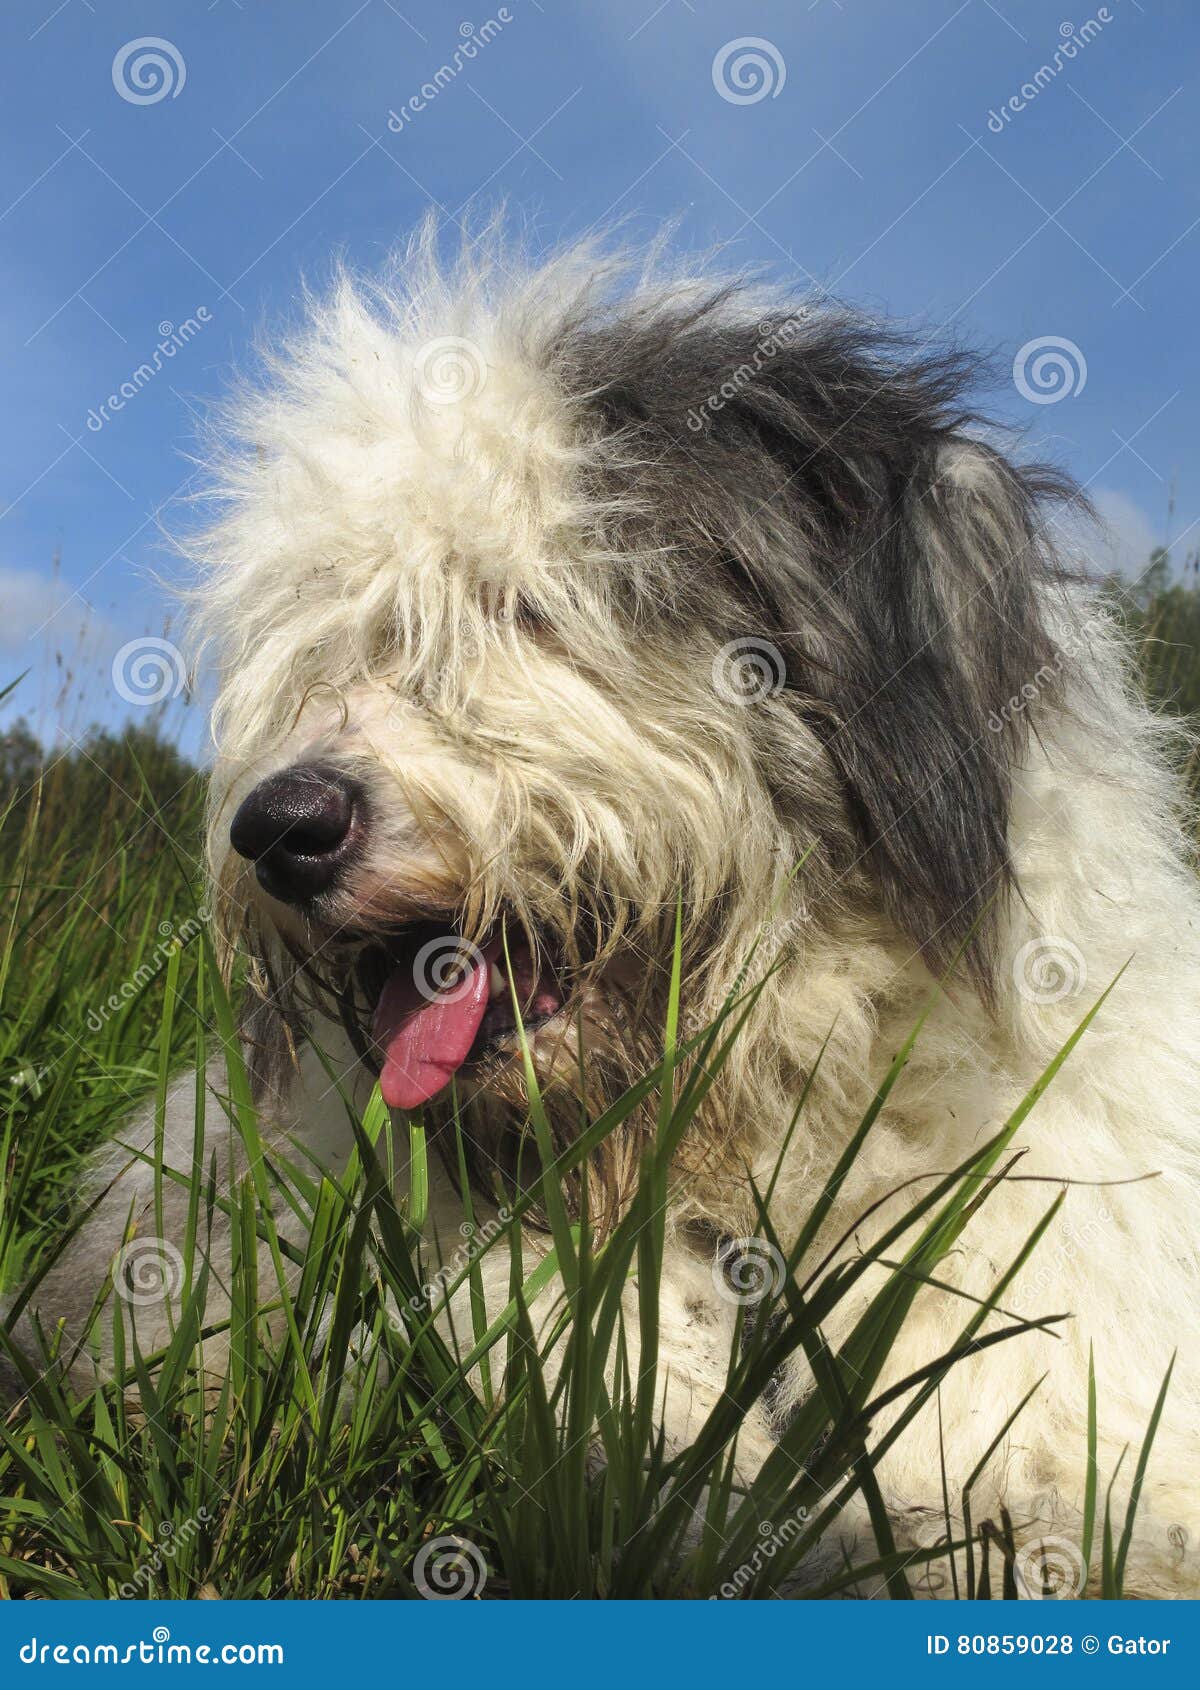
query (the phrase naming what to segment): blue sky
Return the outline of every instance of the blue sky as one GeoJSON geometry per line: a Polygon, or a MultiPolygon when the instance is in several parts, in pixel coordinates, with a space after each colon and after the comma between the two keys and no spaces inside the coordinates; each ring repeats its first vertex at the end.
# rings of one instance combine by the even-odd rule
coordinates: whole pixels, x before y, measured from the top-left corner
{"type": "Polygon", "coordinates": [[[0,116],[0,316],[6,401],[0,413],[0,681],[30,668],[15,700],[49,737],[129,708],[111,685],[112,658],[128,640],[168,632],[171,558],[160,531],[187,485],[193,422],[264,325],[287,312],[301,277],[320,278],[334,252],[372,267],[432,204],[452,226],[467,205],[505,201],[546,245],[621,215],[647,233],[673,215],[688,248],[728,243],[727,256],[821,284],[869,308],[964,334],[1010,367],[1019,349],[1046,336],[1071,343],[1055,402],[1029,378],[1000,382],[992,405],[1086,483],[1113,525],[1113,554],[1132,568],[1169,533],[1178,560],[1200,540],[1200,388],[1195,313],[1200,204],[1196,151],[1200,10],[1189,0],[1062,0],[822,0],[756,4],[741,0],[465,0],[461,8],[402,0],[10,0],[0,24],[7,88],[0,116]],[[100,411],[106,398],[189,318],[186,343],[118,414],[100,411]],[[490,19],[489,38],[419,111],[411,98],[490,19]],[[138,41],[162,40],[167,82],[137,83],[138,41]]]}

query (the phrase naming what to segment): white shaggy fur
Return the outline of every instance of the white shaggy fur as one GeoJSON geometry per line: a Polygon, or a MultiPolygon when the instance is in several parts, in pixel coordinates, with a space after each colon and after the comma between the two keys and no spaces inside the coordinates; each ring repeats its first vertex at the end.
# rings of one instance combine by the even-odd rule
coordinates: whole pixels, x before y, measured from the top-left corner
{"type": "MultiPolygon", "coordinates": [[[[528,273],[492,242],[444,276],[428,238],[376,289],[343,278],[232,412],[232,447],[214,471],[219,518],[194,541],[198,632],[218,676],[211,846],[223,928],[271,973],[277,930],[307,953],[335,954],[341,929],[443,906],[461,910],[463,931],[483,935],[502,909],[571,956],[581,919],[594,916],[603,937],[582,971],[577,1011],[616,1062],[649,1049],[636,1016],[682,887],[686,915],[684,1009],[693,1026],[715,1013],[770,910],[769,951],[780,960],[681,1160],[682,1194],[671,1218],[663,1318],[669,1436],[684,1441],[721,1388],[733,1320],[689,1223],[702,1219],[733,1238],[756,1231],[746,1168],[767,1185],[799,1090],[829,1040],[772,1204],[775,1230],[789,1242],[932,989],[929,966],[875,894],[865,851],[822,862],[822,841],[839,823],[823,742],[781,692],[745,707],[714,696],[711,630],[655,631],[678,580],[664,549],[636,546],[620,494],[625,437],[598,424],[591,399],[549,373],[546,349],[565,325],[614,316],[610,277],[594,250],[528,273]],[[265,899],[227,845],[236,802],[269,772],[315,759],[347,766],[369,789],[375,834],[341,901],[313,920],[265,899]],[[785,812],[775,795],[783,768],[809,807],[785,812]],[[790,884],[786,875],[816,841],[814,857],[790,884]],[[462,377],[454,402],[438,387],[462,377]]],[[[995,1010],[962,978],[937,1006],[813,1256],[903,1181],[949,1169],[1001,1124],[1102,991],[1125,969],[1092,1027],[1019,1133],[1025,1154],[941,1271],[968,1294],[985,1295],[1065,1180],[1073,1182],[1056,1226],[1006,1296],[1010,1309],[1074,1316],[1054,1334],[1028,1335],[956,1366],[940,1391],[946,1470],[962,1477],[1040,1374],[1049,1376],[992,1463],[984,1509],[1004,1500],[1020,1534],[1076,1537],[1084,1481],[1087,1355],[1096,1356],[1102,1482],[1126,1447],[1125,1484],[1171,1352],[1180,1352],[1142,1503],[1129,1586],[1143,1595],[1200,1591],[1196,1216],[1200,1177],[1200,911],[1164,729],[1135,694],[1119,633],[1086,597],[1045,591],[1044,618],[1071,662],[1018,702],[1037,722],[1013,769],[1008,835],[1018,894],[997,900],[995,1010]]],[[[898,1443],[881,1473],[890,1507],[914,1539],[941,1530],[940,1432],[932,1407],[898,1443]]],[[[965,1320],[962,1300],[924,1291],[887,1369],[884,1387],[947,1349],[965,1320]]],[[[963,436],[941,458],[941,493],[986,540],[997,483],[992,461],[963,436]]],[[[130,1173],[42,1293],[43,1314],[110,1254],[141,1172],[130,1173]]],[[[307,1075],[289,1081],[277,1117],[335,1157],[348,1149],[307,1075]]],[[[480,1128],[520,1111],[512,1070],[481,1086],[480,1128]]],[[[640,298],[700,299],[700,282],[645,280],[640,298]]],[[[748,1429],[742,1456],[752,1465],[772,1448],[765,1409],[748,1429]]],[[[771,1408],[776,1417],[810,1387],[799,1365],[771,1408]]],[[[553,1032],[535,1041],[544,1081],[562,1059],[553,1032]]],[[[190,1157],[191,1101],[179,1100],[176,1153],[190,1157]]],[[[973,595],[954,587],[950,614],[969,619],[973,595]]],[[[862,1301],[825,1332],[836,1346],[862,1301]]],[[[754,295],[727,310],[753,316],[764,308],[754,295]]],[[[944,534],[928,528],[933,568],[944,534]]]]}

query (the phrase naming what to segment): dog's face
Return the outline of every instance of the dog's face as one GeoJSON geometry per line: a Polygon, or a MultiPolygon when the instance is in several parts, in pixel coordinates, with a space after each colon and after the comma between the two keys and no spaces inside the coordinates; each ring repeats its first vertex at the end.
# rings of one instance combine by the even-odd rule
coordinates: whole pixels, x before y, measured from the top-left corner
{"type": "Polygon", "coordinates": [[[218,822],[229,834],[220,869],[231,899],[248,908],[257,947],[270,934],[345,1014],[390,1106],[412,1110],[440,1097],[455,1080],[459,1101],[521,1108],[526,1094],[519,1022],[542,1086],[578,1094],[581,1046],[591,1071],[632,1078],[657,1029],[678,895],[687,903],[688,969],[704,972],[726,934],[715,912],[758,878],[758,917],[786,869],[783,828],[762,778],[754,712],[722,706],[712,678],[721,653],[711,636],[684,649],[668,625],[624,629],[619,660],[612,609],[606,604],[593,642],[574,628],[575,647],[534,614],[476,616],[471,647],[443,654],[432,689],[401,662],[337,691],[315,687],[286,733],[254,750],[228,785],[218,822]]]}
{"type": "MultiPolygon", "coordinates": [[[[449,286],[426,255],[398,290],[367,299],[345,284],[237,417],[242,445],[218,470],[226,515],[193,545],[205,571],[198,610],[221,667],[211,841],[229,937],[249,949],[278,1008],[290,1014],[305,984],[340,1009],[393,1106],[413,1109],[457,1087],[503,1114],[525,1105],[518,1010],[542,1079],[604,1097],[653,1057],[671,929],[682,911],[685,1010],[700,1019],[716,1007],[780,896],[789,922],[802,895],[805,923],[885,924],[942,964],[962,945],[977,986],[987,993],[991,934],[985,910],[1007,884],[1008,776],[1026,721],[987,722],[1052,650],[1042,615],[1054,574],[1037,507],[1058,485],[962,437],[958,394],[968,372],[955,356],[921,359],[868,325],[682,284],[611,295],[591,256],[509,283],[502,260],[449,286]],[[802,887],[788,904],[787,877],[806,852],[802,887]]],[[[781,997],[760,1000],[761,1051],[786,1043],[781,997]]]]}

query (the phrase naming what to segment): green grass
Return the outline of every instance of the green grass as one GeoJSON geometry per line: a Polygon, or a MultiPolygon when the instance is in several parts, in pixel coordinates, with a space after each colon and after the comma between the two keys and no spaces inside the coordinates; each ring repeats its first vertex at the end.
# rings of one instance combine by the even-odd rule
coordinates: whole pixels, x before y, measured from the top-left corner
{"type": "MultiPolygon", "coordinates": [[[[811,1270],[811,1247],[922,1029],[914,1027],[798,1238],[774,1236],[765,1193],[757,1193],[762,1247],[787,1268],[740,1318],[723,1392],[688,1450],[668,1452],[659,1433],[658,1289],[674,1152],[731,1049],[757,989],[752,966],[711,1028],[681,1043],[676,989],[664,1022],[661,1061],[557,1157],[533,1073],[523,1184],[494,1194],[509,1218],[503,1226],[476,1229],[468,1260],[446,1272],[419,1241],[429,1149],[423,1132],[373,1102],[360,1119],[347,1104],[358,1153],[338,1178],[264,1160],[227,1000],[196,903],[201,782],[152,728],[77,753],[36,781],[26,745],[6,768],[0,843],[0,1285],[11,1294],[43,1269],[75,1221],[80,1159],[173,1074],[225,1046],[230,1120],[251,1158],[248,1178],[229,1195],[196,1181],[182,1251],[188,1274],[172,1341],[160,1355],[122,1354],[122,1383],[74,1394],[41,1367],[22,1362],[28,1395],[0,1428],[0,1594],[15,1597],[416,1597],[455,1583],[487,1598],[766,1597],[795,1592],[795,1570],[852,1501],[866,1509],[875,1544],[805,1584],[808,1597],[877,1590],[903,1600],[938,1563],[957,1595],[1017,1596],[1016,1547],[1008,1520],[976,1520],[971,1495],[989,1456],[1027,1407],[983,1434],[975,1471],[943,1474],[947,1529],[941,1544],[917,1553],[895,1543],[874,1470],[963,1355],[1062,1319],[998,1315],[1005,1291],[1057,1212],[1057,1197],[982,1304],[964,1300],[957,1342],[886,1394],[878,1382],[918,1292],[991,1199],[1011,1139],[1086,1028],[1094,1009],[1001,1130],[954,1171],[936,1180],[859,1255],[811,1270]],[[657,1122],[631,1210],[601,1242],[565,1198],[572,1172],[647,1099],[657,1122]],[[802,1351],[816,1386],[751,1484],[740,1481],[735,1461],[740,1422],[785,1360],[802,1351]],[[226,1322],[212,1314],[202,1240],[216,1206],[228,1205],[237,1239],[226,1322]],[[898,1247],[901,1253],[836,1353],[821,1338],[835,1312],[898,1247]],[[269,1193],[289,1178],[308,1244],[293,1247],[274,1230],[269,1193]],[[489,1323],[478,1272],[485,1251],[509,1263],[509,1304],[489,1323]],[[228,1326],[230,1365],[217,1385],[198,1369],[199,1335],[228,1326]],[[551,1334],[535,1337],[527,1306],[555,1273],[564,1287],[551,1334]],[[536,1237],[546,1256],[533,1280],[523,1278],[522,1242],[536,1237]],[[469,1314],[447,1323],[444,1305],[461,1283],[469,1314]],[[883,1437],[872,1430],[883,1407],[901,1413],[883,1437]],[[409,1168],[408,1197],[397,1198],[389,1173],[409,1168]]],[[[1113,1517],[1112,1480],[1096,1463],[1097,1399],[1092,1380],[1088,1446],[1078,1452],[1086,1498],[1083,1552],[1093,1594],[1120,1595],[1157,1408],[1137,1453],[1127,1513],[1113,1517]]],[[[459,1128],[451,1126],[466,1227],[476,1223],[459,1128]]],[[[102,1299],[95,1320],[122,1332],[102,1299]]]]}

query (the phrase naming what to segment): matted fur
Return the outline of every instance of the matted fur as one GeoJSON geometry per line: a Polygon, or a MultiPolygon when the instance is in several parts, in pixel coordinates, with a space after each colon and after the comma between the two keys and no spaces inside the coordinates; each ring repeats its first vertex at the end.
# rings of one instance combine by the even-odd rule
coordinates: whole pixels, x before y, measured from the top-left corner
{"type": "MultiPolygon", "coordinates": [[[[655,1055],[676,897],[683,896],[684,1011],[692,1026],[715,1014],[769,914],[769,978],[682,1154],[662,1317],[669,1436],[683,1440],[719,1387],[730,1324],[701,1241],[755,1231],[748,1172],[766,1186],[800,1090],[827,1046],[772,1203],[775,1230],[791,1239],[942,969],[961,950],[964,962],[932,1019],[817,1248],[904,1181],[950,1168],[998,1126],[1125,962],[1128,971],[1023,1131],[1020,1175],[1083,1182],[1008,1298],[1027,1313],[1072,1312],[1061,1337],[1028,1336],[955,1368],[941,1390],[946,1469],[964,1475],[1039,1374],[1050,1376],[992,1465],[992,1486],[1023,1532],[1076,1532],[1084,1473],[1087,1354],[1096,1346],[1103,1473],[1141,1436],[1171,1351],[1182,1351],[1144,1495],[1133,1587],[1160,1594],[1196,1588],[1196,1251],[1200,912],[1166,728],[1138,698],[1118,631],[1077,581],[1053,536],[1071,484],[985,444],[967,397],[971,362],[845,312],[652,262],[641,273],[595,244],[535,266],[490,230],[443,269],[430,227],[373,283],[342,275],[225,411],[213,473],[214,518],[190,540],[198,644],[218,676],[210,843],[220,928],[252,961],[257,1008],[248,1021],[264,1102],[286,1124],[321,1137],[291,1057],[313,1015],[333,1016],[362,936],[431,913],[478,939],[504,914],[556,958],[570,989],[569,1012],[533,1041],[559,1134],[577,1130],[575,1028],[586,1032],[589,1103],[614,1095],[655,1055]],[[335,766],[368,796],[369,843],[344,880],[306,919],[264,897],[227,842],[233,808],[262,776],[299,762],[335,766]],[[744,697],[727,680],[744,641],[778,671],[744,697]],[[431,358],[457,357],[466,376],[457,400],[429,388],[431,358]],[[1068,991],[1035,975],[1041,944],[1066,957],[1068,991]]],[[[969,1294],[984,1294],[1044,1210],[1049,1188],[1026,1178],[996,1193],[944,1272],[969,1294]]],[[[915,1531],[941,1514],[938,1426],[931,1412],[900,1441],[882,1470],[890,1505],[915,1531]]],[[[468,1114],[481,1168],[509,1162],[524,1098],[518,1064],[508,1060],[476,1076],[468,1114]]],[[[889,1364],[885,1385],[945,1350],[963,1323],[960,1302],[927,1292],[889,1364]]],[[[637,1169],[636,1124],[590,1169],[600,1221],[618,1214],[637,1169]]],[[[810,1384],[800,1363],[746,1433],[757,1451],[810,1384]]],[[[130,1200],[119,1184],[109,1225],[77,1245],[102,1267],[130,1200]]],[[[47,1281],[50,1297],[69,1298],[80,1258],[47,1281]]]]}

